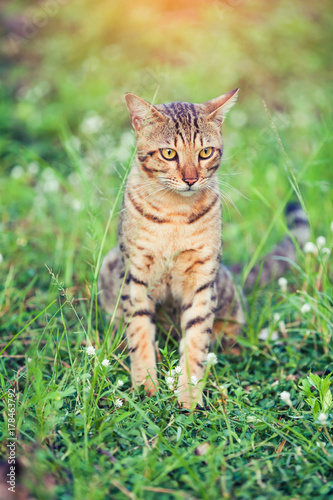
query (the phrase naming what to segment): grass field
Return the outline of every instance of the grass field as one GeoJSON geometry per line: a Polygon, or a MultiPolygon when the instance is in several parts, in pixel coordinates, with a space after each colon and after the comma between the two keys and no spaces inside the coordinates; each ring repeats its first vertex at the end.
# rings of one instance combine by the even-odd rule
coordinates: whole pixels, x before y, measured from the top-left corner
{"type": "Polygon", "coordinates": [[[4,2],[0,17],[2,40],[0,52],[0,320],[1,436],[0,499],[14,498],[4,478],[15,419],[16,487],[18,499],[218,499],[333,499],[332,373],[332,286],[330,282],[330,254],[333,242],[332,181],[332,101],[331,68],[333,11],[328,0],[316,4],[308,0],[201,2],[161,0],[157,2],[64,1],[27,2],[4,2]],[[219,178],[232,186],[224,189],[233,202],[224,207],[224,262],[244,262],[246,273],[286,232],[283,210],[289,200],[299,199],[308,213],[316,252],[300,256],[287,278],[286,292],[276,283],[248,294],[248,330],[240,340],[241,354],[216,352],[218,362],[207,370],[205,409],[189,413],[179,408],[175,397],[163,381],[170,368],[178,363],[176,342],[159,337],[161,392],[151,399],[131,389],[128,354],[118,349],[122,332],[114,333],[107,319],[97,306],[96,280],[103,255],[114,244],[123,188],[134,151],[134,139],[123,97],[127,90],[155,103],[176,100],[202,102],[240,86],[240,97],[224,125],[225,150],[219,178]],[[93,346],[96,352],[90,356],[87,346],[93,346]]]}

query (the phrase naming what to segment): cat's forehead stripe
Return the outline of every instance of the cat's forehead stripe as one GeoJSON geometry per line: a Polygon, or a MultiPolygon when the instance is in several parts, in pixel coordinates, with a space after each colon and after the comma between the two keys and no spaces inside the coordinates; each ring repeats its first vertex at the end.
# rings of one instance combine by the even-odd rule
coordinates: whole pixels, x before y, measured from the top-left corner
{"type": "Polygon", "coordinates": [[[185,140],[184,136],[186,137],[187,141],[194,142],[199,132],[198,117],[198,113],[193,103],[181,102],[173,102],[169,104],[163,104],[165,114],[171,118],[175,125],[177,135],[179,135],[185,145],[185,140]],[[182,130],[183,131],[179,130],[181,125],[182,130]]]}

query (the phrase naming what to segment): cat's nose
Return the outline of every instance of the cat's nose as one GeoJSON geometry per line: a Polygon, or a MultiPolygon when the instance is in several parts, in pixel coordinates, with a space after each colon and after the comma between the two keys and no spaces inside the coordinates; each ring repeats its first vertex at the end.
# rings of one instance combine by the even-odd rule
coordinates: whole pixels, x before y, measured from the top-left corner
{"type": "Polygon", "coordinates": [[[186,183],[190,186],[192,186],[196,181],[197,183],[198,178],[184,178],[184,182],[186,183]]]}
{"type": "Polygon", "coordinates": [[[198,180],[198,173],[194,165],[189,164],[191,165],[186,165],[182,173],[182,175],[184,182],[191,186],[198,180]]]}

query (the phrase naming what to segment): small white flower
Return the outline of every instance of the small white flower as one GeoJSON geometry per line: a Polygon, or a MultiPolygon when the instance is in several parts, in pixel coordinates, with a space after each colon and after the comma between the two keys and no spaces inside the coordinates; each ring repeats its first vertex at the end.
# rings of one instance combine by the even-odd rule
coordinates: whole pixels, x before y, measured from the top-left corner
{"type": "Polygon", "coordinates": [[[118,387],[122,387],[124,384],[124,382],[122,380],[118,379],[117,381],[117,385],[118,387]]]}
{"type": "Polygon", "coordinates": [[[170,386],[173,387],[174,381],[175,381],[173,377],[166,377],[166,383],[170,388],[170,386]]]}
{"type": "Polygon", "coordinates": [[[273,315],[273,319],[276,324],[280,319],[280,314],[278,313],[274,313],[273,315]]]}
{"type": "Polygon", "coordinates": [[[16,165],[11,171],[11,177],[15,179],[18,179],[22,177],[24,173],[24,170],[22,166],[16,165]]]}
{"type": "Polygon", "coordinates": [[[175,367],[174,370],[175,374],[180,374],[182,371],[182,369],[180,365],[179,365],[175,367]]]}
{"type": "Polygon", "coordinates": [[[27,363],[30,363],[32,360],[32,358],[28,357],[27,359],[27,363]]]}
{"type": "Polygon", "coordinates": [[[331,251],[329,248],[325,247],[321,249],[321,253],[324,254],[330,255],[331,251]]]}
{"type": "Polygon", "coordinates": [[[317,447],[322,448],[324,448],[326,445],[326,443],[318,441],[316,443],[317,447]]]}
{"type": "Polygon", "coordinates": [[[3,256],[0,252],[0,265],[3,261],[3,256]]]}
{"type": "Polygon", "coordinates": [[[194,375],[192,375],[191,378],[191,382],[195,387],[198,383],[198,378],[194,375]]]}
{"type": "Polygon", "coordinates": [[[326,238],[323,236],[319,236],[316,240],[317,245],[319,249],[325,246],[326,242],[326,238]]]}
{"type": "Polygon", "coordinates": [[[88,346],[86,349],[86,351],[89,356],[93,356],[95,353],[95,348],[92,346],[88,346]]]}
{"type": "Polygon", "coordinates": [[[48,193],[51,192],[57,192],[59,189],[59,183],[57,179],[55,178],[50,178],[45,181],[43,185],[43,191],[48,193]]]}
{"type": "Polygon", "coordinates": [[[327,415],[324,413],[320,413],[317,418],[318,420],[321,424],[325,424],[327,420],[327,415]]]}
{"type": "Polygon", "coordinates": [[[180,390],[178,389],[177,388],[174,392],[174,394],[178,397],[180,394],[180,390]]]}
{"type": "Polygon", "coordinates": [[[42,177],[44,180],[48,180],[53,179],[56,177],[56,174],[54,169],[50,167],[46,167],[43,171],[42,173],[42,177]]]}
{"type": "Polygon", "coordinates": [[[104,359],[102,362],[102,364],[104,367],[108,367],[110,365],[110,361],[108,359],[104,359]]]}
{"type": "Polygon", "coordinates": [[[283,402],[290,406],[292,406],[292,402],[290,396],[290,392],[286,391],[284,391],[280,393],[280,397],[283,402]]]}
{"type": "Polygon", "coordinates": [[[83,207],[83,205],[82,201],[74,198],[74,199],[71,200],[71,205],[73,209],[73,210],[78,212],[82,211],[83,207]]]}
{"type": "Polygon", "coordinates": [[[282,277],[280,277],[278,281],[278,285],[279,285],[282,292],[285,293],[287,292],[287,286],[288,282],[286,278],[282,277]]]}
{"type": "Polygon", "coordinates": [[[175,370],[176,369],[171,369],[170,374],[171,377],[174,377],[176,373],[175,370]]]}
{"type": "Polygon", "coordinates": [[[37,162],[31,162],[28,166],[27,170],[30,175],[35,175],[37,174],[39,170],[39,166],[37,162]]]}
{"type": "Polygon", "coordinates": [[[258,339],[261,340],[265,341],[269,339],[274,340],[278,339],[279,337],[278,333],[275,331],[272,332],[272,334],[270,334],[270,330],[267,328],[262,328],[258,336],[258,339]]]}
{"type": "Polygon", "coordinates": [[[123,401],[121,399],[117,399],[115,402],[116,409],[117,408],[121,408],[123,405],[123,401]]]}
{"type": "Polygon", "coordinates": [[[72,173],[68,175],[68,180],[72,186],[78,186],[80,184],[81,178],[80,180],[80,175],[76,172],[72,172],[72,173]]]}
{"type": "Polygon", "coordinates": [[[318,249],[316,245],[313,242],[309,241],[305,243],[304,248],[304,253],[309,253],[315,255],[317,255],[318,251],[318,249]]]}
{"type": "Polygon", "coordinates": [[[80,126],[81,131],[85,134],[93,134],[99,131],[102,127],[104,123],[104,120],[98,115],[94,113],[84,118],[80,126]]]}
{"type": "Polygon", "coordinates": [[[304,303],[302,307],[301,308],[301,312],[304,314],[308,313],[311,309],[311,307],[309,303],[304,303]]]}
{"type": "Polygon", "coordinates": [[[216,354],[212,352],[211,352],[207,354],[207,360],[208,364],[214,365],[217,364],[218,360],[216,354]]]}

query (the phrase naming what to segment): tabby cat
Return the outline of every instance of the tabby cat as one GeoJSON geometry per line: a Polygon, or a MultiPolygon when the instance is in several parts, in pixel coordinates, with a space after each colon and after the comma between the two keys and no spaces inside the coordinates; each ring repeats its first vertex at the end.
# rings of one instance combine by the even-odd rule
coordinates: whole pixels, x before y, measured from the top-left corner
{"type": "MultiPolygon", "coordinates": [[[[106,255],[99,276],[99,299],[106,312],[113,313],[120,293],[120,301],[116,315],[117,323],[123,315],[126,326],[126,335],[130,352],[132,378],[134,386],[144,385],[149,396],[158,390],[155,348],[155,310],[157,304],[167,303],[170,299],[179,307],[182,336],[180,343],[180,365],[182,370],[179,377],[178,400],[186,409],[202,403],[202,384],[190,383],[202,380],[210,344],[224,333],[237,334],[245,321],[242,293],[239,293],[230,271],[221,264],[221,201],[216,173],[221,163],[223,148],[221,126],[226,114],[236,101],[238,89],[201,104],[178,102],[167,104],[153,105],[128,92],[125,97],[137,139],[137,153],[127,181],[118,232],[119,245],[106,255]]],[[[292,240],[286,237],[266,259],[259,280],[264,282],[286,271],[287,262],[274,260],[275,255],[294,258],[295,248],[292,240]]],[[[308,237],[306,217],[297,205],[290,209],[294,230],[294,237],[301,245],[308,237]]],[[[251,287],[258,277],[258,269],[254,269],[247,280],[251,287]]]]}

